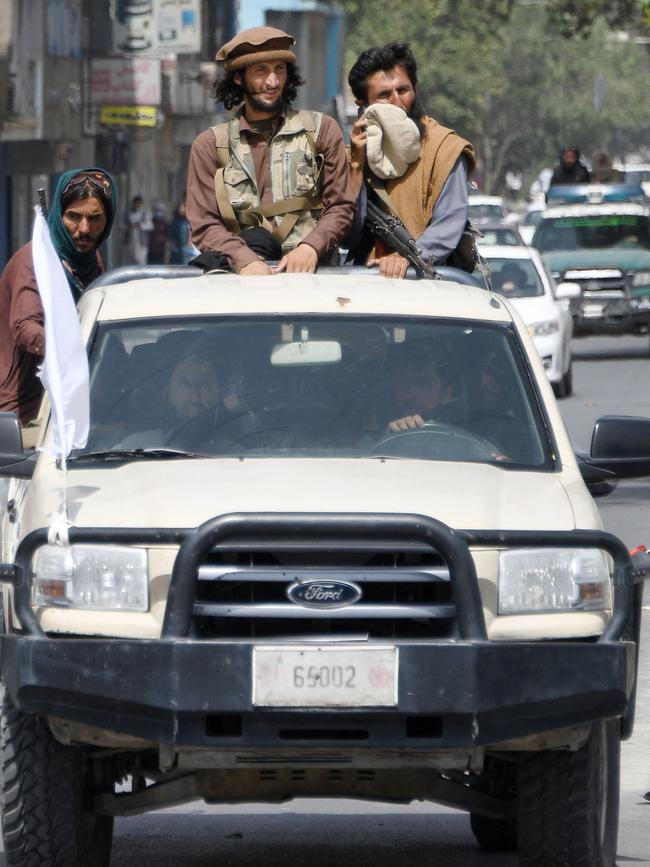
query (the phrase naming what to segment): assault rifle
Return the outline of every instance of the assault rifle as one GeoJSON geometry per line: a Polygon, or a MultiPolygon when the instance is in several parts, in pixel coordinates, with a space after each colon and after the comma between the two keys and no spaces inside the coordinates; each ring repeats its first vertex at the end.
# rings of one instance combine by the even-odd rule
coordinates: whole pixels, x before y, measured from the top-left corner
{"type": "Polygon", "coordinates": [[[433,266],[425,261],[412,236],[402,222],[395,216],[388,213],[381,208],[368,197],[366,223],[373,236],[387,247],[407,259],[415,269],[418,278],[440,279],[440,276],[433,266]]]}

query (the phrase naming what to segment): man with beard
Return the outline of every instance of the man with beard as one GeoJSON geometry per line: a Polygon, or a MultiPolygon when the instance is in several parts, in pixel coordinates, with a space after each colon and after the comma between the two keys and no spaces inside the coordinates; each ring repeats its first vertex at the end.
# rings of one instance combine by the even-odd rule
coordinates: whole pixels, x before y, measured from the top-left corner
{"type": "Polygon", "coordinates": [[[585,183],[589,183],[591,179],[591,175],[588,169],[581,161],[581,156],[579,148],[572,146],[566,146],[560,153],[560,157],[559,164],[555,167],[550,182],[551,186],[555,185],[585,183]]]}
{"type": "Polygon", "coordinates": [[[473,248],[473,239],[468,233],[468,182],[476,163],[473,146],[450,129],[443,127],[424,113],[417,96],[417,64],[409,46],[404,43],[393,43],[361,52],[347,77],[361,114],[351,129],[350,168],[353,188],[358,197],[354,232],[349,243],[354,262],[378,266],[381,274],[388,277],[404,278],[409,262],[404,257],[360,236],[365,217],[367,196],[379,197],[383,205],[399,217],[417,243],[424,259],[433,265],[446,264],[464,267],[463,260],[468,254],[464,247],[473,248]],[[377,110],[367,112],[371,106],[392,106],[400,108],[399,135],[394,135],[392,118],[377,118],[383,125],[383,153],[371,158],[368,115],[378,114],[377,110]],[[420,144],[414,158],[399,159],[401,143],[411,140],[403,128],[408,119],[420,144]],[[386,152],[393,155],[386,166],[386,152]]]}
{"type": "MultiPolygon", "coordinates": [[[[45,352],[44,314],[35,278],[31,240],[18,250],[7,264],[0,278],[0,411],[16,413],[24,428],[37,414],[44,388],[36,373],[45,352]]],[[[110,235],[116,208],[116,191],[111,177],[103,170],[91,168],[70,170],[62,174],[57,185],[47,221],[53,245],[61,261],[75,302],[91,282],[103,272],[104,266],[97,247],[110,235]]],[[[28,445],[29,436],[24,433],[24,444],[28,445]]]]}
{"type": "Polygon", "coordinates": [[[193,143],[190,154],[187,189],[187,216],[191,226],[193,242],[203,255],[213,250],[222,254],[235,272],[248,275],[286,272],[314,272],[319,261],[331,261],[354,216],[354,197],[350,189],[345,148],[341,132],[334,119],[320,112],[296,111],[290,107],[303,81],[297,68],[293,37],[273,27],[257,27],[243,31],[220,49],[215,58],[222,70],[216,82],[215,96],[229,110],[239,105],[233,119],[201,133],[193,143]],[[270,233],[268,251],[258,256],[245,241],[249,233],[261,227],[270,233]],[[264,259],[281,258],[273,270],[264,259]]]}

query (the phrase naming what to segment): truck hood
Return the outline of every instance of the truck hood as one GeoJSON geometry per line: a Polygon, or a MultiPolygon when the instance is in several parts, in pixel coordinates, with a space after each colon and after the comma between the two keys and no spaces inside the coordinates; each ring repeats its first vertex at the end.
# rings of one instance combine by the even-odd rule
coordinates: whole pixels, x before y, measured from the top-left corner
{"type": "MultiPolygon", "coordinates": [[[[577,522],[560,473],[514,471],[479,463],[448,463],[405,460],[333,459],[198,459],[171,461],[132,462],[120,466],[68,469],[67,495],[69,519],[74,525],[84,527],[194,527],[217,515],[232,512],[349,512],[416,513],[428,515],[456,528],[481,529],[573,529],[577,522]]],[[[59,507],[61,473],[45,458],[35,473],[20,533],[47,526],[59,507]]]]}
{"type": "Polygon", "coordinates": [[[638,249],[613,248],[600,250],[591,250],[551,251],[542,253],[542,257],[550,271],[563,272],[569,269],[617,268],[623,271],[633,271],[650,268],[650,251],[638,249]]]}

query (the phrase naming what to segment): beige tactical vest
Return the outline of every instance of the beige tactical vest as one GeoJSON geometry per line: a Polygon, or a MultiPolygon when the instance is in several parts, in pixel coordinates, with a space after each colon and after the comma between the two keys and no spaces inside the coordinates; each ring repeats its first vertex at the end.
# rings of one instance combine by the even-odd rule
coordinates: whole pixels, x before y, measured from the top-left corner
{"type": "Polygon", "coordinates": [[[323,116],[322,112],[302,111],[298,112],[288,109],[284,122],[270,143],[270,172],[272,203],[261,205],[251,151],[246,136],[240,132],[239,117],[212,127],[215,136],[218,169],[215,175],[215,193],[222,218],[228,230],[238,235],[245,226],[261,225],[273,232],[285,252],[294,248],[313,230],[322,209],[322,182],[320,177],[322,158],[317,152],[316,144],[323,116]]]}

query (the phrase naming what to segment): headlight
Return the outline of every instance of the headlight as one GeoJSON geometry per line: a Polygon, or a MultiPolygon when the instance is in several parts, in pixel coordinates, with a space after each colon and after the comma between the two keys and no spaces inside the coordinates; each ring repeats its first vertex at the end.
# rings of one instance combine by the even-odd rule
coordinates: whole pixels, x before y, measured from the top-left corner
{"type": "Polygon", "coordinates": [[[145,549],[104,545],[74,545],[67,547],[47,545],[37,551],[34,563],[33,604],[44,606],[61,606],[105,610],[148,611],[148,584],[147,553],[145,549]]]}
{"type": "Polygon", "coordinates": [[[632,285],[636,287],[643,286],[650,286],[650,271],[647,270],[643,271],[638,271],[632,274],[632,285]]]}
{"type": "Polygon", "coordinates": [[[499,566],[499,614],[509,614],[564,610],[597,611],[611,609],[610,577],[608,560],[600,549],[573,549],[531,548],[500,551],[499,566]]]}
{"type": "Polygon", "coordinates": [[[528,327],[529,334],[532,336],[545,336],[559,331],[560,325],[558,320],[550,320],[531,324],[528,327]]]}

